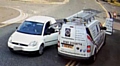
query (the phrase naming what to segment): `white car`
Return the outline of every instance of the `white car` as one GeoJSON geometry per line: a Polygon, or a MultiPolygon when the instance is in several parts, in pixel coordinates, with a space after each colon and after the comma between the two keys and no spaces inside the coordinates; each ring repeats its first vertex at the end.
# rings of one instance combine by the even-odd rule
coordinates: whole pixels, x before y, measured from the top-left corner
{"type": "Polygon", "coordinates": [[[53,45],[57,44],[58,32],[53,29],[54,28],[49,28],[50,25],[56,23],[56,20],[54,18],[45,16],[35,16],[31,17],[25,20],[17,29],[10,37],[8,41],[8,46],[11,51],[23,51],[32,52],[36,51],[35,52],[37,51],[40,55],[44,53],[43,52],[44,47],[53,45]]]}

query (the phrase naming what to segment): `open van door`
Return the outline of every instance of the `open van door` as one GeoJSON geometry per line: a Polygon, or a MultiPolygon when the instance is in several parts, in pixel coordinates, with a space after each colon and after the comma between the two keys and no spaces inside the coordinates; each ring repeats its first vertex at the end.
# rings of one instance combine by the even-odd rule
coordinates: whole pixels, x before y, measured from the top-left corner
{"type": "Polygon", "coordinates": [[[105,24],[106,30],[106,34],[111,35],[112,35],[113,31],[113,19],[111,18],[106,18],[106,23],[105,24]]]}

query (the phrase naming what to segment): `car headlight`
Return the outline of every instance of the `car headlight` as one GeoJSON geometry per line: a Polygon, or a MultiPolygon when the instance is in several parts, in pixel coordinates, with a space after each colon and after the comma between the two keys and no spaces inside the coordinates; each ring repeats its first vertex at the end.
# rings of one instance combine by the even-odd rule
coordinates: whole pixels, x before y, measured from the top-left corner
{"type": "Polygon", "coordinates": [[[30,42],[29,46],[36,46],[38,44],[37,41],[34,41],[30,42]]]}
{"type": "Polygon", "coordinates": [[[12,43],[12,38],[10,37],[8,41],[8,42],[12,43]]]}

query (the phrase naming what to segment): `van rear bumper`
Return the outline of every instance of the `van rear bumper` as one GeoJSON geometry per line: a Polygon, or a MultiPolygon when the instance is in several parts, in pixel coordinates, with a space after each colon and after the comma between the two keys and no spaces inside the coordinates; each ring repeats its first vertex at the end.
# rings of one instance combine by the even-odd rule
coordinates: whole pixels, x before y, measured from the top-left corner
{"type": "Polygon", "coordinates": [[[82,57],[70,55],[59,52],[58,51],[58,55],[63,56],[69,58],[80,60],[89,60],[91,58],[89,57],[82,57]]]}

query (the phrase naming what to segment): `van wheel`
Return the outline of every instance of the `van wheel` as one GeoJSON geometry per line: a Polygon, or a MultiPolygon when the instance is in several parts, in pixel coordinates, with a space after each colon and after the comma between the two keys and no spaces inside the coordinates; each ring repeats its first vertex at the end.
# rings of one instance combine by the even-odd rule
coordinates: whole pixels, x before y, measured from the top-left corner
{"type": "Polygon", "coordinates": [[[91,63],[94,63],[96,59],[97,55],[96,50],[94,51],[94,55],[89,58],[91,59],[89,59],[91,63]]]}
{"type": "Polygon", "coordinates": [[[44,50],[44,45],[42,44],[39,49],[38,54],[41,55],[43,54],[44,50]]]}

